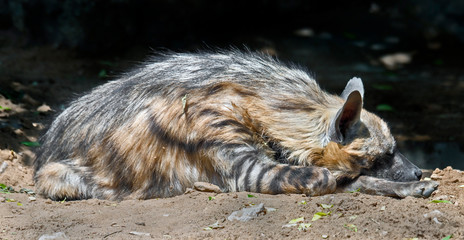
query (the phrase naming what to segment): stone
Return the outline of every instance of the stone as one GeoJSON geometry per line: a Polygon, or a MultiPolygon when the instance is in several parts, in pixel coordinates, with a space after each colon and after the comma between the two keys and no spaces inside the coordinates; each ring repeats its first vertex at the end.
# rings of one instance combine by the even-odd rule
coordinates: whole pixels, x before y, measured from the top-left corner
{"type": "Polygon", "coordinates": [[[230,222],[235,220],[245,222],[255,218],[261,215],[265,215],[266,213],[266,208],[265,208],[263,203],[258,204],[260,205],[253,206],[236,211],[235,211],[227,218],[230,222]]]}
{"type": "Polygon", "coordinates": [[[195,182],[194,184],[194,188],[198,191],[205,192],[209,192],[222,193],[222,190],[216,185],[210,183],[204,182],[195,182]]]}

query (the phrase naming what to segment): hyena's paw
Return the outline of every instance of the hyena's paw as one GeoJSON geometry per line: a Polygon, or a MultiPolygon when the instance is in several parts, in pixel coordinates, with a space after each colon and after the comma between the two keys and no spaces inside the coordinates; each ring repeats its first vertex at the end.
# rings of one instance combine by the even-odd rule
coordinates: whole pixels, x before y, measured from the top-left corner
{"type": "Polygon", "coordinates": [[[436,190],[439,185],[439,183],[434,181],[419,181],[417,182],[405,183],[401,186],[399,188],[398,194],[401,198],[402,197],[410,196],[427,198],[428,197],[436,190]]]}

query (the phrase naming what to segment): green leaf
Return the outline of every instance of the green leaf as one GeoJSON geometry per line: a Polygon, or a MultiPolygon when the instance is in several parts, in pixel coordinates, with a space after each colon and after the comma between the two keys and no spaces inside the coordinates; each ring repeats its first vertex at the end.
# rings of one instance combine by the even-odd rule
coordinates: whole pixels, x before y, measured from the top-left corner
{"type": "Polygon", "coordinates": [[[17,206],[22,206],[23,204],[19,202],[17,202],[17,206]]]}
{"type": "Polygon", "coordinates": [[[428,203],[447,203],[451,204],[453,203],[447,200],[433,200],[428,203]]]}
{"type": "Polygon", "coordinates": [[[312,224],[310,223],[302,223],[298,226],[298,230],[301,231],[305,231],[310,227],[311,227],[312,224]]]}
{"type": "Polygon", "coordinates": [[[318,212],[314,214],[312,220],[313,221],[315,221],[319,219],[324,216],[330,215],[332,213],[330,212],[327,213],[323,212],[318,212]]]}
{"type": "Polygon", "coordinates": [[[104,69],[100,70],[100,71],[98,75],[98,77],[103,78],[104,78],[108,76],[106,71],[107,70],[104,69]]]}
{"type": "Polygon", "coordinates": [[[346,38],[351,39],[355,39],[356,37],[356,35],[352,33],[346,32],[345,31],[344,35],[346,38]]]}
{"type": "Polygon", "coordinates": [[[393,86],[385,84],[374,84],[371,86],[375,89],[380,90],[393,90],[393,86]]]}
{"type": "Polygon", "coordinates": [[[360,188],[357,189],[352,191],[348,191],[348,193],[351,193],[360,192],[360,188]]]}
{"type": "Polygon", "coordinates": [[[61,201],[60,202],[60,203],[64,203],[65,202],[67,198],[66,197],[61,201]]]}
{"type": "Polygon", "coordinates": [[[354,232],[358,232],[356,231],[358,230],[356,225],[352,224],[345,224],[344,227],[354,232]]]}
{"type": "Polygon", "coordinates": [[[219,225],[219,221],[216,221],[216,222],[212,224],[205,228],[202,229],[208,231],[215,229],[220,229],[225,227],[221,225],[219,225]]]}
{"type": "Polygon", "coordinates": [[[215,199],[215,197],[211,196],[208,197],[208,198],[210,201],[215,199]]]}
{"type": "Polygon", "coordinates": [[[33,142],[25,141],[20,143],[22,144],[29,147],[36,147],[40,146],[40,143],[36,142],[33,142]]]}
{"type": "Polygon", "coordinates": [[[302,222],[304,221],[304,217],[299,217],[301,218],[291,219],[293,220],[289,221],[289,224],[293,224],[297,223],[302,222]]]}
{"type": "Polygon", "coordinates": [[[0,193],[12,193],[17,192],[12,188],[14,187],[8,186],[7,186],[4,184],[0,184],[0,193]]]}
{"type": "Polygon", "coordinates": [[[333,207],[333,203],[332,205],[325,204],[321,204],[321,207],[324,209],[329,209],[333,207]]]}
{"type": "Polygon", "coordinates": [[[305,205],[308,203],[304,200],[303,199],[300,203],[300,204],[305,205]]]}
{"type": "Polygon", "coordinates": [[[434,62],[435,65],[443,65],[444,63],[445,62],[441,59],[436,59],[434,62]]]}
{"type": "Polygon", "coordinates": [[[394,111],[394,108],[391,106],[387,104],[380,104],[376,106],[376,110],[381,111],[394,111]]]}
{"type": "Polygon", "coordinates": [[[441,239],[443,240],[448,240],[454,237],[453,236],[452,234],[447,236],[443,238],[441,239]]]}
{"type": "Polygon", "coordinates": [[[6,111],[10,111],[13,110],[9,107],[4,107],[0,106],[0,110],[4,109],[2,110],[6,111]]]}
{"type": "Polygon", "coordinates": [[[249,198],[258,198],[256,196],[249,194],[246,196],[249,198]]]}
{"type": "Polygon", "coordinates": [[[320,219],[321,218],[323,217],[320,215],[314,214],[314,215],[311,221],[315,221],[320,219]]]}

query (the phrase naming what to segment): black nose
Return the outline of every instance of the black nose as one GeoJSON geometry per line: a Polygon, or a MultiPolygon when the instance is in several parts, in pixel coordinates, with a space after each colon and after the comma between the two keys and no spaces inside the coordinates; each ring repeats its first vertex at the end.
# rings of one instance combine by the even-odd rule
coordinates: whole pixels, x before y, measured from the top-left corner
{"type": "Polygon", "coordinates": [[[417,171],[416,169],[414,173],[418,180],[420,180],[422,176],[422,171],[419,169],[417,169],[417,171]]]}

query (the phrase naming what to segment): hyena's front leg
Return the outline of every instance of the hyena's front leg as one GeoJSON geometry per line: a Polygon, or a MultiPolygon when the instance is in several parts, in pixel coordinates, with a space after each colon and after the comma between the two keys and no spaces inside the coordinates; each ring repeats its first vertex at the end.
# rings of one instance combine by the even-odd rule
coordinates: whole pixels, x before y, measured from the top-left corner
{"type": "Polygon", "coordinates": [[[359,176],[356,180],[344,186],[337,189],[337,192],[356,191],[359,189],[361,192],[374,195],[380,195],[403,198],[407,196],[422,197],[426,198],[430,196],[433,191],[438,187],[439,183],[434,181],[423,181],[401,182],[395,182],[383,179],[381,179],[369,176],[359,176]]]}
{"type": "Polygon", "coordinates": [[[335,178],[326,168],[311,166],[296,166],[285,164],[277,164],[273,162],[262,152],[247,145],[242,145],[227,149],[223,149],[221,156],[223,157],[227,156],[227,162],[231,163],[229,166],[226,182],[230,191],[247,191],[270,194],[291,193],[302,193],[310,196],[314,196],[332,193],[336,190],[336,182],[335,178]]]}

